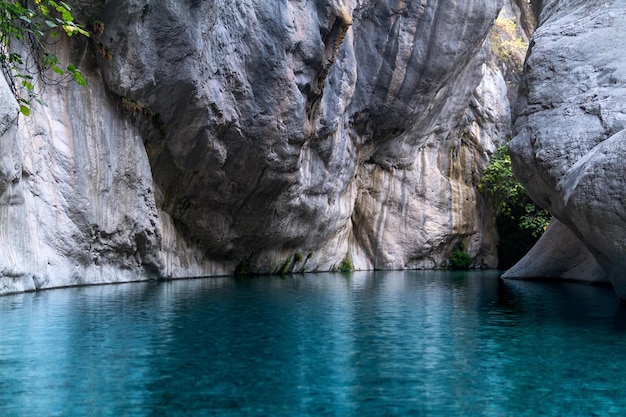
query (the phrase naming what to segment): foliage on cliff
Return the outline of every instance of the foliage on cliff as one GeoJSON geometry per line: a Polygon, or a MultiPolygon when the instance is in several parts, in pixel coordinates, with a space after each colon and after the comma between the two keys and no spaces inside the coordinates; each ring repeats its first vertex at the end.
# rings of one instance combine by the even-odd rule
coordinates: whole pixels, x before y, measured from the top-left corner
{"type": "Polygon", "coordinates": [[[524,60],[528,46],[528,42],[522,37],[521,32],[518,28],[514,18],[508,18],[498,17],[490,34],[490,39],[492,51],[502,65],[506,66],[505,72],[512,71],[521,73],[524,60]]]}
{"type": "Polygon", "coordinates": [[[468,270],[470,267],[472,262],[472,258],[469,254],[465,252],[460,248],[461,250],[457,249],[450,253],[449,259],[450,268],[454,270],[468,270]]]}
{"type": "Polygon", "coordinates": [[[530,198],[522,186],[513,175],[510,155],[507,144],[497,149],[484,172],[478,187],[479,191],[483,192],[490,198],[498,216],[498,226],[500,237],[500,252],[501,264],[507,267],[509,263],[514,262],[530,248],[546,229],[552,216],[545,210],[537,206],[530,198]]]}
{"type": "Polygon", "coordinates": [[[50,82],[59,82],[69,77],[81,85],[87,84],[80,70],[73,65],[62,65],[51,47],[60,35],[72,36],[77,35],[89,36],[89,33],[76,23],[70,7],[66,2],[51,0],[34,0],[34,4],[12,0],[0,1],[0,66],[20,106],[20,111],[25,115],[29,115],[33,100],[39,102],[36,77],[40,77],[43,85],[50,82]],[[53,75],[45,77],[50,70],[53,75]]]}

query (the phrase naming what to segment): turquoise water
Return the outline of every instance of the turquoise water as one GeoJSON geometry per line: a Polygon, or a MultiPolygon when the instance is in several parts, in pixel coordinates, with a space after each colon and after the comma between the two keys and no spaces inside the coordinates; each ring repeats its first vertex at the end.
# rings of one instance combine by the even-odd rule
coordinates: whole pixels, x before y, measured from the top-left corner
{"type": "Polygon", "coordinates": [[[489,416],[602,416],[626,414],[626,308],[621,306],[610,288],[570,284],[499,281],[495,272],[415,272],[293,275],[283,277],[227,278],[75,288],[0,297],[0,416],[489,416]]]}

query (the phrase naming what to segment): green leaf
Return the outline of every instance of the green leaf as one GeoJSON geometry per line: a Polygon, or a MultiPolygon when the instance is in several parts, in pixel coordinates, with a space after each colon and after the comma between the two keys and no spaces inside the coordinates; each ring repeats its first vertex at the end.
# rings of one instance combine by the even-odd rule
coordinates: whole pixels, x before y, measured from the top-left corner
{"type": "Polygon", "coordinates": [[[90,37],[90,36],[89,32],[85,30],[78,26],[76,26],[76,32],[86,37],[90,37]]]}
{"type": "Polygon", "coordinates": [[[76,33],[76,32],[73,26],[66,24],[65,23],[62,27],[66,33],[68,37],[70,37],[76,33]]]}
{"type": "Polygon", "coordinates": [[[19,64],[23,64],[21,55],[15,53],[11,53],[9,56],[9,62],[19,64]]]}
{"type": "Polygon", "coordinates": [[[27,89],[29,91],[33,91],[34,89],[34,88],[33,84],[25,80],[24,79],[21,83],[21,85],[27,89]]]}
{"type": "Polygon", "coordinates": [[[51,53],[46,53],[48,54],[45,54],[42,60],[45,67],[49,67],[58,63],[58,59],[57,56],[51,53]]]}
{"type": "Polygon", "coordinates": [[[21,113],[25,116],[29,117],[31,112],[29,107],[23,104],[21,104],[20,107],[20,113],[21,113]]]}
{"type": "Polygon", "coordinates": [[[75,80],[78,84],[82,86],[86,86],[87,84],[86,80],[81,72],[77,71],[72,74],[73,75],[75,80]]]}
{"type": "Polygon", "coordinates": [[[68,73],[69,71],[72,75],[74,79],[79,85],[84,86],[87,84],[86,80],[80,70],[76,69],[74,65],[71,64],[67,66],[68,73]]]}
{"type": "Polygon", "coordinates": [[[74,21],[74,17],[72,15],[69,11],[63,11],[62,14],[62,19],[66,22],[72,22],[74,21]]]}

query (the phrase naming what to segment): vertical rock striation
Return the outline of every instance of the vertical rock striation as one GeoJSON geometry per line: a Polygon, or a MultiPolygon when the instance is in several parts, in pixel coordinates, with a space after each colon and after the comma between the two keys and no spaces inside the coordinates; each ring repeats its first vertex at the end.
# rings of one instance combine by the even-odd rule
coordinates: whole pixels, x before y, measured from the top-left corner
{"type": "Polygon", "coordinates": [[[504,276],[514,278],[535,276],[572,278],[572,273],[551,266],[557,255],[570,260],[577,252],[576,261],[567,262],[572,268],[577,263],[583,266],[575,278],[593,281],[610,279],[620,298],[626,298],[626,284],[623,273],[626,267],[626,238],[624,176],[624,155],[626,132],[626,59],[622,52],[626,37],[626,9],[623,1],[545,0],[543,4],[540,25],[534,35],[532,47],[527,60],[515,128],[516,136],[511,146],[515,173],[536,202],[549,210],[562,225],[546,235],[542,244],[557,247],[564,240],[578,239],[578,243],[565,245],[561,250],[533,259],[527,257],[504,276]]]}
{"type": "Polygon", "coordinates": [[[499,73],[486,65],[486,38],[500,7],[499,2],[438,0],[404,1],[309,0],[265,2],[253,0],[229,1],[84,1],[74,10],[85,21],[100,20],[105,28],[86,45],[60,45],[62,55],[80,61],[90,87],[47,87],[43,99],[47,104],[15,128],[15,109],[9,97],[0,101],[2,140],[12,145],[2,148],[0,224],[5,235],[0,263],[0,292],[85,283],[240,272],[272,272],[334,270],[348,257],[358,269],[440,268],[446,265],[448,253],[462,244],[475,258],[475,266],[494,266],[496,238],[492,219],[474,188],[490,152],[506,135],[508,111],[501,105],[506,87],[499,73]]]}

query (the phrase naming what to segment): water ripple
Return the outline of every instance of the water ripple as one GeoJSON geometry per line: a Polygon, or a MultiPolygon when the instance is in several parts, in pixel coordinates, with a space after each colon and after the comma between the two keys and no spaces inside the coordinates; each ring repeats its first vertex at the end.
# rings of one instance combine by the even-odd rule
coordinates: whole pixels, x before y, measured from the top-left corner
{"type": "Polygon", "coordinates": [[[500,281],[494,272],[453,273],[416,271],[343,274],[318,274],[277,277],[213,279],[69,289],[0,297],[0,416],[167,416],[200,415],[239,416],[427,416],[622,415],[626,409],[626,383],[622,376],[626,366],[625,312],[610,289],[571,284],[548,284],[500,281]]]}

